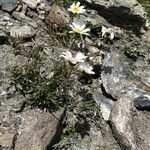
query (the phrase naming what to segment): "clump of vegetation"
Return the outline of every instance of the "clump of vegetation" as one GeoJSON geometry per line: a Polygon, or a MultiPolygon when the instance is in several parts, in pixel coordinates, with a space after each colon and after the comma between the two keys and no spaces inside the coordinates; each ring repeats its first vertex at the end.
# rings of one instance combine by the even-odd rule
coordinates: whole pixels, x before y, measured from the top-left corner
{"type": "MultiPolygon", "coordinates": [[[[87,125],[88,125],[87,118],[93,122],[97,128],[102,128],[100,127],[101,125],[101,124],[99,120],[101,118],[100,113],[100,106],[91,98],[88,99],[87,97],[86,99],[84,99],[80,102],[79,107],[78,119],[81,120],[83,120],[81,121],[85,123],[84,124],[86,123],[87,132],[86,130],[83,134],[82,132],[81,135],[83,138],[84,134],[88,134],[88,130],[87,125]]],[[[82,131],[85,129],[80,130],[82,131]]],[[[81,128],[80,126],[79,130],[81,128]]]]}
{"type": "Polygon", "coordinates": [[[141,54],[139,46],[139,43],[135,41],[132,40],[132,38],[131,36],[129,40],[131,41],[125,45],[124,51],[125,55],[135,61],[137,60],[135,59],[139,58],[137,57],[141,55],[141,54]]]}
{"type": "Polygon", "coordinates": [[[58,62],[59,61],[53,62],[53,63],[51,71],[52,72],[52,76],[51,78],[47,78],[43,76],[42,77],[41,71],[40,71],[43,64],[43,60],[45,57],[45,53],[43,52],[43,48],[42,44],[37,46],[22,47],[20,46],[18,47],[13,49],[14,54],[19,55],[21,55],[28,58],[28,63],[23,66],[15,66],[11,71],[11,75],[12,83],[16,88],[16,90],[26,97],[32,105],[37,106],[42,108],[46,108],[50,110],[55,110],[60,107],[65,103],[65,95],[67,91],[67,88],[66,88],[68,81],[69,68],[64,61],[58,62]]]}
{"type": "Polygon", "coordinates": [[[63,136],[59,143],[55,144],[53,147],[54,150],[57,150],[65,148],[66,149],[69,147],[70,143],[73,139],[77,139],[79,135],[77,131],[75,126],[71,124],[69,124],[65,129],[63,135],[63,136]]]}
{"type": "Polygon", "coordinates": [[[138,59],[137,58],[140,54],[140,52],[138,48],[136,47],[126,47],[125,49],[125,53],[128,57],[133,59],[134,60],[138,59]]]}
{"type": "Polygon", "coordinates": [[[65,93],[64,88],[66,85],[67,74],[67,70],[64,70],[64,66],[63,66],[59,64],[55,68],[53,77],[51,79],[47,79],[41,76],[40,73],[40,65],[39,65],[34,62],[30,64],[22,68],[23,67],[14,67],[11,72],[12,76],[12,82],[15,86],[17,90],[18,91],[25,96],[28,97],[28,98],[33,105],[38,106],[43,108],[47,108],[51,110],[54,110],[58,108],[64,104],[65,102],[64,95],[65,93]]]}
{"type": "Polygon", "coordinates": [[[55,145],[54,144],[54,149],[58,150],[61,149],[66,149],[77,139],[83,138],[81,139],[85,138],[84,137],[89,135],[91,124],[93,124],[98,128],[100,129],[101,127],[100,111],[99,106],[92,98],[90,93],[85,93],[87,94],[85,98],[86,99],[83,99],[79,102],[78,102],[74,100],[73,104],[72,104],[67,108],[71,111],[72,110],[73,112],[73,116],[76,116],[74,122],[67,122],[66,126],[62,135],[60,142],[55,145]],[[76,111],[73,111],[74,110],[76,111]]]}
{"type": "Polygon", "coordinates": [[[67,6],[73,2],[73,0],[53,0],[53,4],[54,3],[58,5],[60,5],[67,6]]]}
{"type": "Polygon", "coordinates": [[[144,6],[147,12],[149,18],[150,16],[150,1],[148,0],[138,0],[142,5],[143,6],[144,6]]]}

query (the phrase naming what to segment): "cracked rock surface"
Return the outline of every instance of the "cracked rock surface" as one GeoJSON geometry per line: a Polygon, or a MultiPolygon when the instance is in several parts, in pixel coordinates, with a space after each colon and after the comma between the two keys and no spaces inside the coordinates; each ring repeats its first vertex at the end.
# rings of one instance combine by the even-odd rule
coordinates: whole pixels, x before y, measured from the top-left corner
{"type": "MultiPolygon", "coordinates": [[[[42,45],[45,56],[42,62],[43,66],[40,69],[40,75],[49,80],[53,75],[51,69],[53,64],[52,60],[57,56],[54,50],[58,49],[57,53],[70,49],[70,47],[66,47],[59,42],[59,40],[50,33],[49,25],[56,31],[62,27],[66,28],[70,19],[66,8],[54,5],[49,0],[22,0],[18,2],[15,0],[0,0],[0,4],[1,8],[0,13],[0,150],[53,150],[54,144],[63,144],[57,149],[68,150],[150,150],[150,87],[150,36],[150,29],[143,7],[135,0],[83,0],[88,10],[86,14],[81,16],[81,22],[90,21],[96,26],[102,25],[111,29],[115,36],[113,41],[102,39],[100,30],[93,39],[92,36],[85,38],[85,48],[90,60],[94,65],[94,72],[96,69],[96,75],[93,75],[91,81],[86,84],[82,84],[79,77],[74,74],[71,77],[71,88],[68,93],[73,105],[58,110],[52,113],[44,109],[40,109],[36,107],[32,107],[28,101],[28,96],[19,93],[12,84],[11,77],[11,69],[16,66],[23,67],[34,60],[28,58],[25,52],[19,47],[24,47],[28,53],[28,49],[38,45],[42,45]],[[68,124],[70,125],[74,124],[78,136],[71,136],[67,142],[61,143],[68,124]],[[136,60],[132,59],[132,55],[126,52],[127,49],[132,50],[138,50],[136,60]],[[86,109],[82,106],[85,100],[96,102],[96,106],[90,105],[86,105],[86,109]]],[[[80,44],[81,41],[76,41],[80,44]]]]}

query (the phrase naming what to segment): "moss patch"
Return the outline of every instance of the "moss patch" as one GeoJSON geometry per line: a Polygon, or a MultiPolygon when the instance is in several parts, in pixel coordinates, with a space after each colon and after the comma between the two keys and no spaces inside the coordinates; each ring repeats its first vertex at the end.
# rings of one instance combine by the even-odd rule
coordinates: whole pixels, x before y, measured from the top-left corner
{"type": "Polygon", "coordinates": [[[150,0],[137,0],[140,2],[138,3],[142,3],[141,4],[145,9],[147,13],[149,18],[150,18],[150,0]]]}

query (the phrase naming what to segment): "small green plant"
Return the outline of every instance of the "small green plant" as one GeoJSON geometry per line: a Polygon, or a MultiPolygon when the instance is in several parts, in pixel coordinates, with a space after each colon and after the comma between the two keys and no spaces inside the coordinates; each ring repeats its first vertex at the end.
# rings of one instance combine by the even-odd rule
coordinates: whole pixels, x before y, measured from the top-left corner
{"type": "Polygon", "coordinates": [[[136,47],[126,47],[125,49],[125,53],[128,57],[134,59],[135,61],[140,54],[140,52],[138,48],[136,47]]]}
{"type": "Polygon", "coordinates": [[[13,53],[16,55],[21,55],[28,58],[29,60],[32,59],[36,60],[37,62],[41,62],[43,59],[44,58],[43,45],[38,45],[36,46],[31,46],[25,47],[21,46],[13,48],[13,53]]]}
{"type": "Polygon", "coordinates": [[[75,125],[70,125],[66,128],[65,133],[66,137],[69,139],[74,138],[78,136],[78,134],[75,127],[73,126],[75,125]]]}
{"type": "Polygon", "coordinates": [[[19,39],[11,39],[12,43],[12,49],[15,55],[20,55],[25,57],[28,58],[28,63],[23,66],[15,66],[11,71],[11,77],[12,83],[16,88],[16,90],[26,97],[32,105],[37,106],[43,108],[47,108],[50,110],[55,110],[64,105],[66,99],[65,95],[69,87],[68,81],[70,73],[70,66],[65,62],[63,60],[61,61],[52,60],[51,68],[52,76],[50,79],[46,79],[48,78],[42,76],[40,70],[43,64],[46,55],[43,50],[45,46],[41,45],[32,45],[24,47],[19,39]],[[65,87],[68,86],[68,88],[65,87]]]}
{"type": "Polygon", "coordinates": [[[58,143],[53,146],[54,148],[54,150],[58,150],[63,148],[67,148],[69,146],[72,139],[76,139],[78,136],[79,135],[77,131],[76,130],[75,126],[70,124],[68,124],[68,125],[65,129],[63,135],[63,136],[59,143],[58,143]]]}
{"type": "Polygon", "coordinates": [[[80,118],[85,117],[89,117],[91,121],[92,119],[93,121],[93,123],[94,121],[96,126],[97,124],[97,118],[101,117],[99,115],[100,111],[100,107],[93,99],[89,100],[91,99],[84,99],[80,102],[79,106],[79,110],[78,114],[79,118],[82,117],[80,118]]]}
{"type": "Polygon", "coordinates": [[[138,3],[142,3],[141,4],[145,9],[147,12],[149,19],[150,17],[150,1],[148,0],[137,0],[140,2],[138,3]]]}
{"type": "Polygon", "coordinates": [[[21,38],[17,37],[19,38],[16,37],[16,38],[10,36],[9,39],[9,43],[11,44],[12,48],[17,49],[19,49],[22,42],[21,38]]]}
{"type": "MultiPolygon", "coordinates": [[[[80,108],[82,111],[86,111],[87,109],[93,111],[94,109],[95,111],[97,107],[95,101],[91,100],[93,101],[85,100],[87,99],[83,100],[80,102],[80,108]]],[[[98,106],[98,108],[99,108],[99,107],[98,106]]]]}
{"type": "Polygon", "coordinates": [[[11,72],[12,78],[12,82],[15,86],[17,90],[18,91],[29,99],[32,105],[38,106],[43,108],[47,108],[51,110],[54,110],[58,108],[64,104],[65,103],[64,99],[65,89],[67,78],[68,72],[67,74],[67,69],[65,69],[64,64],[57,64],[54,69],[54,74],[52,78],[51,79],[47,79],[41,76],[40,71],[40,64],[38,64],[34,62],[32,62],[32,63],[23,67],[19,67],[17,66],[13,68],[11,72]]]}
{"type": "Polygon", "coordinates": [[[58,5],[60,5],[67,6],[73,2],[73,0],[53,0],[53,4],[54,3],[58,5]]]}

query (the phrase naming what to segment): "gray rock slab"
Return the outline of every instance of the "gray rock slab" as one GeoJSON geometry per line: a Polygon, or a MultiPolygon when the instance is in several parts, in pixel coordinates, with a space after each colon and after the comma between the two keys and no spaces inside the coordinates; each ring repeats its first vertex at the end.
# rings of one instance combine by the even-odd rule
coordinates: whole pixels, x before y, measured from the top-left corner
{"type": "Polygon", "coordinates": [[[17,6],[17,0],[0,0],[0,5],[1,3],[2,10],[10,12],[14,10],[17,6]]]}
{"type": "Polygon", "coordinates": [[[20,126],[18,131],[19,133],[15,146],[15,150],[46,150],[48,145],[52,142],[53,138],[58,131],[61,127],[59,123],[60,119],[61,118],[63,114],[63,110],[58,111],[54,113],[53,114],[53,115],[47,112],[42,112],[35,110],[30,110],[28,111],[23,113],[21,119],[22,117],[22,123],[20,126]]]}
{"type": "Polygon", "coordinates": [[[38,3],[39,3],[39,0],[22,0],[22,2],[23,2],[29,7],[35,9],[36,8],[38,3]]]}
{"type": "Polygon", "coordinates": [[[26,26],[17,27],[19,26],[14,26],[10,28],[10,36],[14,37],[18,38],[16,37],[23,38],[30,38],[34,36],[35,34],[34,30],[29,26],[25,25],[26,26]]]}
{"type": "Polygon", "coordinates": [[[114,134],[116,137],[118,141],[122,145],[127,149],[135,150],[139,148],[137,148],[137,144],[135,140],[135,135],[133,134],[132,125],[132,116],[133,102],[135,98],[141,95],[142,96],[143,95],[142,91],[144,90],[142,89],[138,86],[143,84],[143,83],[140,77],[135,76],[135,75],[132,71],[126,57],[118,51],[114,49],[115,50],[110,50],[104,59],[103,63],[102,72],[102,82],[105,89],[107,93],[111,95],[112,97],[117,99],[117,100],[114,105],[113,104],[112,110],[110,113],[110,121],[114,134]]]}
{"type": "Polygon", "coordinates": [[[120,27],[124,29],[128,29],[126,27],[131,30],[136,34],[142,34],[146,25],[146,12],[145,12],[143,7],[135,0],[91,0],[83,0],[90,4],[89,6],[93,9],[97,10],[101,16],[102,16],[111,24],[120,27]]]}

